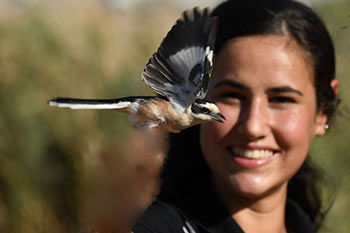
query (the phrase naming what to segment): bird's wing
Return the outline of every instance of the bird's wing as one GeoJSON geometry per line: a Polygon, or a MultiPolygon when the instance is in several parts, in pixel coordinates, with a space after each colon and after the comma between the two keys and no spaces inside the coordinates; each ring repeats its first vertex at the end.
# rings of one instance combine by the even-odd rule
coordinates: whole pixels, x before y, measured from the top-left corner
{"type": "Polygon", "coordinates": [[[183,12],[183,18],[179,19],[171,29],[163,40],[157,52],[153,54],[146,66],[141,76],[143,81],[149,86],[158,94],[167,97],[173,106],[179,111],[183,111],[193,103],[196,98],[203,99],[207,94],[209,79],[213,65],[213,50],[215,41],[217,24],[216,18],[210,17],[208,9],[200,10],[194,7],[194,10],[183,12]]]}

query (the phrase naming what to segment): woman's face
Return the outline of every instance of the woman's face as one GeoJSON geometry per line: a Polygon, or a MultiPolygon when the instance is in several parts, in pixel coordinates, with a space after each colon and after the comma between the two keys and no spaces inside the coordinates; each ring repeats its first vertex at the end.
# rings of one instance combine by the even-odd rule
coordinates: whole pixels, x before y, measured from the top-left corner
{"type": "Polygon", "coordinates": [[[311,142],[315,135],[322,135],[325,130],[326,116],[316,110],[316,102],[312,64],[307,55],[294,41],[285,36],[266,35],[245,37],[228,41],[221,50],[215,63],[208,94],[208,100],[215,103],[227,120],[223,123],[213,122],[201,126],[200,140],[203,153],[213,173],[213,179],[216,187],[222,192],[229,193],[245,197],[259,197],[275,190],[286,190],[288,180],[294,175],[301,166],[306,158],[311,142]]]}

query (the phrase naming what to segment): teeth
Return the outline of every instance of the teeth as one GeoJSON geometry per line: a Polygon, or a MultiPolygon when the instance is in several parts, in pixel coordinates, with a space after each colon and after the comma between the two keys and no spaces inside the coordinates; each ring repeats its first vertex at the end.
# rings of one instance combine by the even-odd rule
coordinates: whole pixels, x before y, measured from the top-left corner
{"type": "Polygon", "coordinates": [[[273,151],[269,150],[252,150],[237,148],[233,148],[232,151],[237,155],[241,157],[253,159],[258,159],[267,158],[273,155],[273,151]]]}

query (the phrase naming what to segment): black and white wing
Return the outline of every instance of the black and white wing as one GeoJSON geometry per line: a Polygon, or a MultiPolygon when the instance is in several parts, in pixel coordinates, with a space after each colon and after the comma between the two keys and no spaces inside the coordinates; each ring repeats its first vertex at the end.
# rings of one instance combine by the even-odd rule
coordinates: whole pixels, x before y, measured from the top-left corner
{"type": "Polygon", "coordinates": [[[213,65],[213,51],[215,42],[217,23],[216,18],[210,17],[207,8],[201,11],[197,8],[183,13],[183,18],[179,19],[171,29],[163,40],[157,52],[153,54],[146,66],[141,79],[158,94],[167,97],[173,106],[179,111],[183,111],[193,103],[196,98],[203,99],[207,93],[209,79],[213,65]]]}

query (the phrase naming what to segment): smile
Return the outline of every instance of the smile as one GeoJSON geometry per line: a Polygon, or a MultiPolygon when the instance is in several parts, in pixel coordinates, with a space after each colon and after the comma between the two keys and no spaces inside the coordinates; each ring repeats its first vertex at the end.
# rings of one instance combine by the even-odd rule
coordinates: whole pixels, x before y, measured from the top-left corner
{"type": "Polygon", "coordinates": [[[274,151],[270,150],[262,149],[249,149],[235,148],[231,148],[232,152],[236,155],[240,157],[252,159],[262,159],[270,157],[274,154],[274,151]]]}
{"type": "Polygon", "coordinates": [[[229,147],[227,148],[231,155],[232,160],[239,166],[243,168],[256,168],[264,166],[270,163],[276,159],[280,153],[279,151],[270,149],[252,149],[236,147],[229,147]]]}

